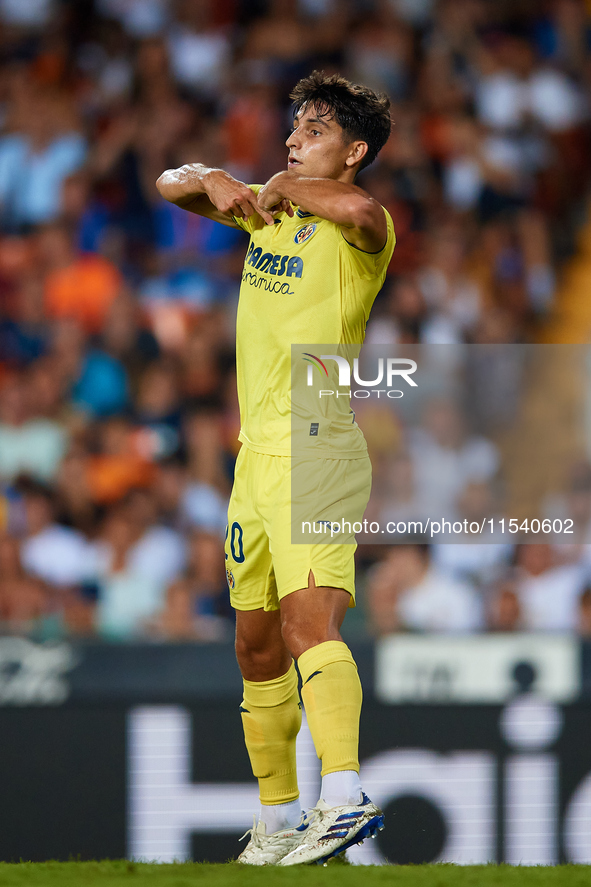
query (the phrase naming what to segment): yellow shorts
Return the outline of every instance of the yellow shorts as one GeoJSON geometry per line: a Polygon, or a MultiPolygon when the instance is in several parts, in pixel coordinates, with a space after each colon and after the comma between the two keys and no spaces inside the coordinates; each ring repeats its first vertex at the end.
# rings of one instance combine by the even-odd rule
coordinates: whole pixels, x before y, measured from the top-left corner
{"type": "MultiPolygon", "coordinates": [[[[225,545],[226,569],[232,606],[239,610],[277,610],[281,599],[292,592],[308,587],[310,570],[318,587],[343,588],[351,594],[350,606],[355,606],[354,555],[356,547],[354,532],[338,534],[337,540],[346,539],[347,543],[320,541],[330,537],[330,521],[340,520],[342,514],[361,522],[368,501],[371,488],[371,465],[368,456],[358,459],[315,459],[309,463],[310,471],[299,463],[294,475],[299,484],[299,479],[321,478],[324,489],[318,491],[316,501],[323,502],[321,514],[317,510],[311,523],[316,525],[310,535],[314,542],[294,544],[292,540],[292,458],[260,454],[242,446],[236,464],[234,484],[228,510],[228,528],[225,545]]],[[[296,498],[298,488],[294,483],[296,498]]]]}

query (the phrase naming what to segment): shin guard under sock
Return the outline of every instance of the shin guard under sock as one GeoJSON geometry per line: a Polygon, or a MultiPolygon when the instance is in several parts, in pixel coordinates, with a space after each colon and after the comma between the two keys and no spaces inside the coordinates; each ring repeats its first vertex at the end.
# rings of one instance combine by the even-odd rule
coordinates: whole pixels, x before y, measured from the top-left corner
{"type": "Polygon", "coordinates": [[[359,773],[358,750],[359,726],[362,698],[361,686],[355,662],[346,644],[340,641],[328,641],[311,648],[298,658],[298,667],[302,681],[301,694],[309,726],[318,757],[322,760],[322,776],[343,770],[354,770],[359,773]]]}
{"type": "Polygon", "coordinates": [[[252,682],[244,680],[244,697],[241,710],[246,745],[254,776],[258,779],[261,804],[276,805],[296,800],[299,796],[296,768],[296,738],[301,725],[301,711],[297,686],[297,674],[293,662],[288,672],[279,678],[263,682],[252,682]]]}

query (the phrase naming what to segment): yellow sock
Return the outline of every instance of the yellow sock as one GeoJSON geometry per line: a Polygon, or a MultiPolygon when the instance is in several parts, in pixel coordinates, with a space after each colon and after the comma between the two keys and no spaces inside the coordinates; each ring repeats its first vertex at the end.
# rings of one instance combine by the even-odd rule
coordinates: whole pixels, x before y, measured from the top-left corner
{"type": "Polygon", "coordinates": [[[301,725],[301,714],[295,666],[293,662],[288,672],[279,678],[263,682],[251,682],[244,680],[244,697],[241,709],[245,740],[254,776],[258,779],[261,804],[274,805],[296,800],[299,796],[296,767],[296,738],[301,725]]]}
{"type": "Polygon", "coordinates": [[[359,772],[358,749],[362,692],[356,664],[347,645],[340,641],[328,641],[311,648],[298,658],[298,667],[302,681],[302,699],[317,754],[322,762],[322,775],[343,770],[354,770],[359,772]]]}

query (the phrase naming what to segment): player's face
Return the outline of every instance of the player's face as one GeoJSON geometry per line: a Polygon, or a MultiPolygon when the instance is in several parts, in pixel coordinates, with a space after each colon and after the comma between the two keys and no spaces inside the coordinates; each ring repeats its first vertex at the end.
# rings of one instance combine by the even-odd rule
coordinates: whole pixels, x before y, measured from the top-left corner
{"type": "Polygon", "coordinates": [[[340,125],[333,119],[318,115],[316,108],[311,107],[302,109],[294,120],[293,130],[286,142],[286,146],[289,148],[288,169],[296,171],[306,176],[335,179],[349,179],[356,162],[353,157],[357,142],[348,142],[340,125]]]}

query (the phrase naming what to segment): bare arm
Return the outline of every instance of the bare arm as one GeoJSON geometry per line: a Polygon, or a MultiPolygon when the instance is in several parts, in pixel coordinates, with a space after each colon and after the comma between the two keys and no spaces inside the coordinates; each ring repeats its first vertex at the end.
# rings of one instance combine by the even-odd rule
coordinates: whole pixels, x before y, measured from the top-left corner
{"type": "Polygon", "coordinates": [[[167,170],[157,179],[156,186],[162,197],[182,208],[232,227],[238,227],[233,217],[246,219],[258,212],[268,225],[274,224],[273,214],[261,208],[254,192],[245,184],[235,179],[228,173],[220,169],[209,168],[199,163],[192,163],[173,170],[167,170]]]}
{"type": "Polygon", "coordinates": [[[341,227],[345,239],[355,246],[368,252],[378,252],[385,246],[387,238],[387,224],[385,214],[380,204],[358,186],[330,179],[305,177],[291,171],[285,171],[274,175],[258,194],[259,207],[264,210],[269,210],[285,199],[324,219],[333,222],[341,227]]]}

